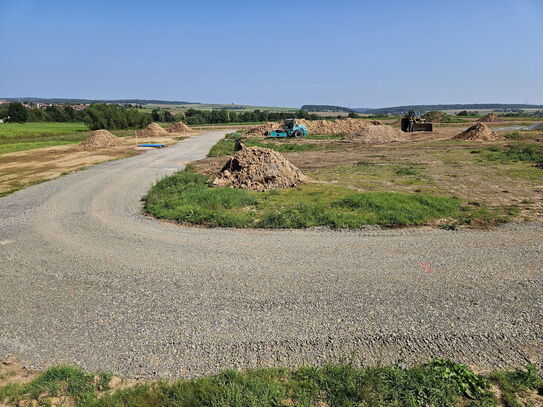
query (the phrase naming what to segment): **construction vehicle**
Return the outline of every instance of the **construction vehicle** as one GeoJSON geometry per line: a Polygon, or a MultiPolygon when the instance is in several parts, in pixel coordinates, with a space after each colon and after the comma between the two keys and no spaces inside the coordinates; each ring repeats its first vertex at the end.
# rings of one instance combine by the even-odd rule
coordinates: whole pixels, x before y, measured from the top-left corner
{"type": "Polygon", "coordinates": [[[426,131],[433,132],[433,124],[420,117],[416,115],[414,111],[409,111],[407,115],[402,118],[401,123],[401,130],[404,132],[426,131]]]}
{"type": "Polygon", "coordinates": [[[281,138],[292,137],[296,138],[300,138],[305,136],[309,134],[307,127],[303,125],[297,123],[295,119],[285,119],[283,125],[283,129],[279,130],[273,130],[268,133],[268,137],[281,138]]]}

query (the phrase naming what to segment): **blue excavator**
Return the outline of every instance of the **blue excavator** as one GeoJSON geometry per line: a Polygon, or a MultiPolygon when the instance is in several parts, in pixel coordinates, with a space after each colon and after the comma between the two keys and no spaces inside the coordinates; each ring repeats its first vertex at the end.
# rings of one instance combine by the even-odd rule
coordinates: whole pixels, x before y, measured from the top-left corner
{"type": "Polygon", "coordinates": [[[268,133],[268,137],[279,138],[285,138],[289,137],[300,138],[305,136],[309,134],[307,127],[303,125],[297,123],[295,119],[285,119],[283,125],[283,129],[279,130],[273,130],[268,133]]]}

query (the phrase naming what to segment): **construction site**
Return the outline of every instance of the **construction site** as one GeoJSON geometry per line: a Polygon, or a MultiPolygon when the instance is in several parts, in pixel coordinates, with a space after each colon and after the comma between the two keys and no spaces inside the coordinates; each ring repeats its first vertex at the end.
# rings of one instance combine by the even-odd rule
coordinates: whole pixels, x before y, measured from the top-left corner
{"type": "Polygon", "coordinates": [[[219,2],[41,1],[0,1],[0,393],[0,407],[543,407],[543,79],[543,4],[540,0],[494,1],[219,2]]]}

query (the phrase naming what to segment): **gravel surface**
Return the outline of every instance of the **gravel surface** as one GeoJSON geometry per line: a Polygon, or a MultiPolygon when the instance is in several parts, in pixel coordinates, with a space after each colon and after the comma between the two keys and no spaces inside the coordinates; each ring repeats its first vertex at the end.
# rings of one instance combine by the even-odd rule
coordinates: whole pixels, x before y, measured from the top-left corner
{"type": "Polygon", "coordinates": [[[227,131],[214,131],[181,142],[173,147],[103,164],[25,189],[0,199],[0,360],[13,355],[29,365],[43,367],[68,361],[89,369],[104,369],[131,376],[185,377],[214,372],[221,368],[318,363],[348,358],[360,363],[415,362],[439,355],[483,369],[543,362],[543,227],[538,224],[510,224],[491,231],[448,231],[436,229],[366,230],[356,232],[239,230],[187,228],[141,216],[141,198],[156,180],[203,156],[227,131]]]}

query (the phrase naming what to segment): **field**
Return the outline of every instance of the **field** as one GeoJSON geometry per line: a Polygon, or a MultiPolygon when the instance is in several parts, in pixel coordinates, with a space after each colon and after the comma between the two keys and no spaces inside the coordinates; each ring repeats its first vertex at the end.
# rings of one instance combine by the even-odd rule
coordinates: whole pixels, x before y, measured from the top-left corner
{"type": "Polygon", "coordinates": [[[83,123],[76,123],[64,122],[60,123],[54,122],[50,122],[44,123],[38,122],[21,124],[15,123],[4,123],[0,124],[0,155],[2,154],[32,149],[77,143],[85,139],[90,129],[83,123]]]}
{"type": "Polygon", "coordinates": [[[507,133],[504,140],[487,143],[448,140],[468,126],[456,123],[437,127],[433,133],[414,133],[408,142],[377,145],[349,144],[338,142],[338,136],[312,135],[304,139],[275,140],[254,138],[245,139],[246,145],[272,148],[279,152],[311,178],[311,182],[292,189],[258,192],[208,187],[207,183],[219,170],[228,156],[233,154],[234,138],[241,137],[240,133],[230,135],[212,148],[207,159],[194,162],[192,168],[159,182],[147,196],[146,209],[156,217],[211,226],[291,228],[326,226],[337,228],[355,228],[368,224],[388,226],[431,225],[454,229],[460,227],[488,227],[512,220],[525,221],[543,221],[543,172],[533,164],[543,161],[542,131],[528,131],[507,133]]]}
{"type": "Polygon", "coordinates": [[[85,125],[78,123],[28,123],[23,125],[13,124],[4,124],[0,125],[4,135],[0,139],[0,197],[11,193],[25,187],[53,179],[57,177],[74,171],[81,170],[98,163],[126,157],[140,153],[135,147],[136,143],[149,142],[159,142],[165,144],[173,144],[183,138],[178,136],[170,138],[133,138],[134,130],[111,130],[114,135],[122,137],[123,145],[113,147],[81,150],[73,149],[73,145],[82,141],[89,135],[90,131],[85,125]]]}

